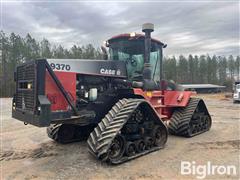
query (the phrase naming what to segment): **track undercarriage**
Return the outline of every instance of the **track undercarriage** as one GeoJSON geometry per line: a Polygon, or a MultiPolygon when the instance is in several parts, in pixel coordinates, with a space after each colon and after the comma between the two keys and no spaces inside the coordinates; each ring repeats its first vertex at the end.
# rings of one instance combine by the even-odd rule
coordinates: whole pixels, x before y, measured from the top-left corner
{"type": "Polygon", "coordinates": [[[202,133],[208,131],[211,127],[212,121],[205,104],[203,100],[198,98],[190,98],[188,105],[186,107],[177,109],[175,110],[173,115],[172,115],[168,128],[170,134],[187,137],[191,137],[202,133]]]}
{"type": "MultiPolygon", "coordinates": [[[[66,143],[88,139],[89,152],[99,159],[99,160],[114,164],[118,164],[146,154],[163,148],[167,140],[168,132],[166,127],[152,108],[144,99],[127,99],[125,98],[118,101],[99,123],[95,128],[92,126],[80,126],[73,124],[67,124],[51,125],[47,130],[49,137],[60,143],[66,143]]],[[[211,126],[211,118],[202,99],[195,98],[191,98],[187,106],[183,108],[179,108],[174,111],[168,126],[169,133],[180,136],[191,137],[209,130],[211,126]]]]}
{"type": "Polygon", "coordinates": [[[102,161],[106,161],[113,164],[118,164],[151,152],[159,149],[164,147],[165,143],[166,143],[168,134],[167,129],[163,123],[159,119],[157,115],[151,107],[145,100],[141,99],[122,99],[113,106],[109,112],[102,120],[90,135],[88,139],[89,150],[91,154],[92,154],[102,161]]]}

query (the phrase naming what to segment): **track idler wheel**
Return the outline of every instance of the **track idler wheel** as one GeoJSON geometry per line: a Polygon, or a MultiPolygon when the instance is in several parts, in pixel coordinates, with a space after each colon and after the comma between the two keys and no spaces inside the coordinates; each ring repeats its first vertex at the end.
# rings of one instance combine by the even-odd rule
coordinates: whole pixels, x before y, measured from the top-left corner
{"type": "Polygon", "coordinates": [[[122,158],[123,154],[124,154],[126,142],[125,144],[125,138],[123,136],[119,135],[118,134],[112,142],[108,151],[108,158],[112,161],[116,161],[122,158]]]}
{"type": "Polygon", "coordinates": [[[163,146],[161,145],[165,144],[165,142],[167,134],[163,133],[163,132],[160,126],[158,125],[159,126],[155,126],[151,134],[152,136],[153,141],[153,145],[158,146],[163,146]]]}

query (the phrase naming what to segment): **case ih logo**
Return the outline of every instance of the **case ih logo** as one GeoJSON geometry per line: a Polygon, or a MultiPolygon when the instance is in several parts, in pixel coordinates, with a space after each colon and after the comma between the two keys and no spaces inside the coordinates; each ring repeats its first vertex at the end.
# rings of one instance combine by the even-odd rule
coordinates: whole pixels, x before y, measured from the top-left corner
{"type": "Polygon", "coordinates": [[[119,75],[117,76],[121,75],[121,71],[119,70],[115,71],[117,70],[109,69],[107,69],[101,68],[100,71],[101,74],[112,75],[119,75]]]}

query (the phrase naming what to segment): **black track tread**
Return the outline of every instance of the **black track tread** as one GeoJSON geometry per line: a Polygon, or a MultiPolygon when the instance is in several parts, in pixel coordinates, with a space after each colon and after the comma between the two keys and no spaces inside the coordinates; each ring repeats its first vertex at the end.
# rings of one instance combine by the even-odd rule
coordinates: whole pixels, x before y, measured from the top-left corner
{"type": "Polygon", "coordinates": [[[58,137],[58,132],[62,124],[52,124],[48,127],[47,128],[47,133],[48,137],[52,139],[57,142],[61,143],[61,141],[58,137]]]}
{"type": "MultiPolygon", "coordinates": [[[[47,128],[47,133],[48,137],[59,143],[65,144],[68,143],[81,141],[87,138],[88,136],[87,134],[80,136],[77,137],[76,134],[74,136],[74,138],[73,139],[65,140],[60,138],[58,134],[62,125],[66,125],[64,124],[52,124],[48,127],[47,128]]],[[[81,127],[80,126],[72,124],[68,124],[75,127],[76,128],[81,127]]],[[[76,129],[75,128],[75,134],[76,133],[76,129]]],[[[86,128],[88,127],[84,127],[82,128],[86,128]]]]}
{"type": "Polygon", "coordinates": [[[128,118],[131,113],[135,109],[139,102],[140,101],[136,101],[136,99],[121,99],[123,100],[119,100],[105,116],[103,119],[94,130],[97,133],[91,133],[89,137],[87,142],[88,142],[90,152],[96,156],[98,158],[99,158],[105,154],[106,154],[110,144],[120,130],[126,122],[128,118]],[[105,128],[100,128],[101,125],[103,120],[106,122],[102,124],[104,124],[108,125],[103,127],[105,128]]]}
{"type": "MultiPolygon", "coordinates": [[[[200,100],[201,101],[203,100],[199,98],[190,98],[189,102],[187,106],[183,108],[179,108],[175,110],[170,120],[168,127],[169,133],[175,135],[181,136],[190,137],[200,134],[208,130],[210,130],[209,129],[202,131],[197,132],[193,134],[189,134],[188,129],[189,131],[189,124],[196,109],[199,104],[200,100]]],[[[211,118],[209,114],[210,119],[211,121],[211,118]]],[[[207,112],[207,109],[206,110],[207,112]]]]}
{"type": "Polygon", "coordinates": [[[153,149],[139,154],[132,157],[124,158],[126,159],[121,159],[116,162],[111,161],[108,157],[108,150],[112,142],[116,136],[120,133],[122,128],[132,114],[136,109],[140,103],[145,102],[145,100],[143,99],[128,99],[124,98],[124,99],[118,101],[112,108],[109,112],[98,125],[98,126],[93,130],[97,132],[92,132],[89,137],[87,141],[90,153],[92,154],[99,159],[103,161],[107,161],[110,163],[114,164],[118,164],[123,162],[137,157],[159,149],[163,147],[157,147],[153,149]],[[99,128],[100,124],[105,124],[104,128],[103,129],[99,128]],[[103,120],[107,122],[103,123],[102,122],[103,120]]]}

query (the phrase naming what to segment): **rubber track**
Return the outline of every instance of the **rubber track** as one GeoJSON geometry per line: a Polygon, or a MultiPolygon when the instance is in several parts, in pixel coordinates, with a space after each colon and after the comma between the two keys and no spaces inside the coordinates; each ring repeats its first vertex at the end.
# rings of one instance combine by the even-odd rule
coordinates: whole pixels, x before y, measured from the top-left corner
{"type": "Polygon", "coordinates": [[[108,161],[109,163],[116,164],[122,163],[126,161],[143,155],[159,149],[163,147],[155,147],[151,149],[135,155],[131,157],[124,157],[120,160],[116,161],[111,161],[108,157],[108,149],[109,149],[112,142],[117,135],[119,133],[120,133],[122,128],[134,111],[138,106],[140,104],[146,100],[140,99],[128,99],[124,98],[124,99],[118,101],[112,108],[109,112],[102,120],[90,135],[87,142],[88,144],[90,153],[102,161],[108,161]]]}
{"type": "Polygon", "coordinates": [[[79,126],[73,124],[69,124],[70,127],[71,125],[74,129],[75,133],[73,138],[68,140],[60,139],[62,138],[58,136],[59,134],[60,128],[65,124],[52,124],[48,127],[47,128],[47,133],[48,137],[59,143],[65,144],[68,143],[81,141],[85,139],[86,140],[88,136],[87,137],[87,133],[86,135],[82,135],[79,137],[76,136],[76,131],[79,130],[79,126]]]}
{"type": "Polygon", "coordinates": [[[58,138],[58,134],[59,128],[60,128],[62,124],[53,124],[48,127],[47,128],[47,133],[48,137],[52,139],[57,142],[61,143],[60,139],[58,138]]]}
{"type": "MultiPolygon", "coordinates": [[[[188,132],[189,127],[189,123],[194,113],[194,112],[198,105],[200,101],[204,101],[202,99],[196,98],[190,98],[189,102],[187,106],[183,108],[180,108],[176,110],[171,118],[168,128],[170,134],[187,137],[192,137],[196,135],[200,134],[209,130],[210,129],[203,130],[205,131],[200,131],[196,133],[190,135],[188,132]]],[[[211,118],[209,114],[209,116],[211,122],[211,118]]],[[[206,110],[207,112],[207,109],[206,110]]]]}

